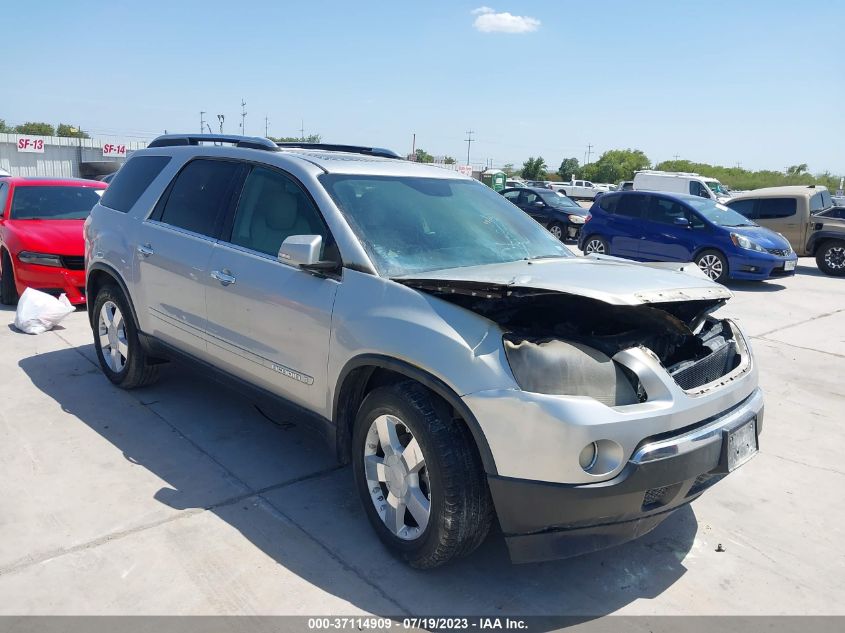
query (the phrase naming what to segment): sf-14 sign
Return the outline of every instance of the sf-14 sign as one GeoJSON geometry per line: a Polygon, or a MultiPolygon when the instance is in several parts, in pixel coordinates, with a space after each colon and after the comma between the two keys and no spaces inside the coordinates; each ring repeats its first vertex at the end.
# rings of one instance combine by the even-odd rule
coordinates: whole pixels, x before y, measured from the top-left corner
{"type": "Polygon", "coordinates": [[[102,153],[103,157],[120,157],[125,158],[127,154],[126,150],[126,146],[122,144],[115,144],[107,143],[102,145],[102,153]]]}

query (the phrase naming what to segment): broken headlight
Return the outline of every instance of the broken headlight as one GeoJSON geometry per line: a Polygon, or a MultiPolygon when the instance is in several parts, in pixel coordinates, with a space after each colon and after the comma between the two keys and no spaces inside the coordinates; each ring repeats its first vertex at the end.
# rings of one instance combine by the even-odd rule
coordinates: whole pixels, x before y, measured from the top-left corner
{"type": "Polygon", "coordinates": [[[642,401],[637,389],[638,380],[634,383],[623,368],[602,352],[579,343],[555,339],[535,341],[505,337],[504,345],[509,364],[517,382],[524,391],[553,395],[588,396],[608,406],[635,404],[642,401]]]}

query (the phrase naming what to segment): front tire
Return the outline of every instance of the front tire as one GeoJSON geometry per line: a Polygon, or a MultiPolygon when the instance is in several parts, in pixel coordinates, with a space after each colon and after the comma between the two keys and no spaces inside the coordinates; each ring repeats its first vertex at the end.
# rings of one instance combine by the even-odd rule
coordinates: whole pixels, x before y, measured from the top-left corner
{"type": "Polygon", "coordinates": [[[4,305],[13,305],[17,303],[19,297],[17,291],[15,282],[13,266],[8,252],[4,250],[2,253],[2,276],[0,276],[0,302],[4,305]]]}
{"type": "Polygon", "coordinates": [[[561,223],[553,222],[548,228],[549,232],[556,238],[560,241],[564,241],[566,236],[566,229],[561,223]]]}
{"type": "Polygon", "coordinates": [[[453,419],[450,407],[417,382],[405,381],[394,385],[377,388],[368,394],[360,407],[353,430],[352,459],[356,487],[368,518],[381,541],[413,567],[424,569],[436,567],[473,551],[484,541],[492,521],[492,503],[480,459],[470,433],[463,423],[453,419]]]}
{"type": "Polygon", "coordinates": [[[712,249],[703,251],[697,256],[695,262],[702,271],[712,280],[718,283],[724,283],[729,278],[729,272],[728,263],[724,255],[718,251],[712,249]]]}
{"type": "Polygon", "coordinates": [[[836,276],[845,276],[845,241],[836,240],[824,242],[815,255],[818,268],[827,275],[836,276]]]}
{"type": "Polygon", "coordinates": [[[158,378],[158,366],[151,364],[138,338],[137,327],[130,308],[123,294],[116,286],[109,285],[104,287],[97,293],[94,305],[92,326],[96,353],[103,372],[112,383],[124,389],[130,389],[154,383],[158,378]]]}

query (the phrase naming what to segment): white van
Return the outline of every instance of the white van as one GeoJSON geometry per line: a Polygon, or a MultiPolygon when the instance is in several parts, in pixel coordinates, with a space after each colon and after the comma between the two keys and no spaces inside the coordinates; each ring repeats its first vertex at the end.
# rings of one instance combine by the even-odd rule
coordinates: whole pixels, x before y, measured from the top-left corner
{"type": "Polygon", "coordinates": [[[660,191],[689,194],[712,199],[722,203],[728,201],[731,196],[729,190],[716,179],[689,172],[671,172],[648,170],[635,172],[633,183],[633,190],[660,191]]]}

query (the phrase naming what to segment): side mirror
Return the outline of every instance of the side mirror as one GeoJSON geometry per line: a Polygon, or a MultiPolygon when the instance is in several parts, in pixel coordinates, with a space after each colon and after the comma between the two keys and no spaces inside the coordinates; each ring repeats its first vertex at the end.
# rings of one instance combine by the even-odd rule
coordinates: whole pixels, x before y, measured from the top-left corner
{"type": "Polygon", "coordinates": [[[676,226],[686,228],[690,228],[690,223],[688,219],[684,217],[675,217],[673,223],[676,226]]]}
{"type": "Polygon", "coordinates": [[[320,260],[320,255],[322,248],[322,235],[296,235],[287,237],[283,242],[278,253],[278,260],[283,263],[309,270],[318,271],[327,271],[337,269],[338,262],[320,260]]]}
{"type": "Polygon", "coordinates": [[[542,200],[538,200],[534,202],[533,201],[533,206],[534,206],[538,208],[542,208],[546,206],[546,205],[542,200]]]}

